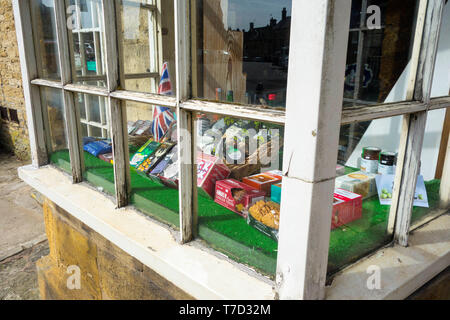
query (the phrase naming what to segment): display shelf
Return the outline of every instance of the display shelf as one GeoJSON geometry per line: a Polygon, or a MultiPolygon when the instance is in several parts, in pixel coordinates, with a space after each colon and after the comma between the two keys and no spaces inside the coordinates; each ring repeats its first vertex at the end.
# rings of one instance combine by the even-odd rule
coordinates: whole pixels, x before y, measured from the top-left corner
{"type": "MultiPolygon", "coordinates": [[[[199,227],[199,237],[207,242],[209,246],[223,253],[236,261],[250,266],[269,276],[273,277],[276,271],[277,243],[273,240],[248,225],[244,219],[227,209],[217,204],[211,199],[199,196],[198,201],[199,227]]],[[[380,206],[377,196],[363,201],[363,218],[332,231],[330,237],[329,263],[328,270],[329,274],[336,272],[347,265],[356,261],[370,252],[390,242],[392,238],[386,234],[390,206],[380,206]]],[[[130,203],[145,214],[175,228],[179,227],[179,195],[177,190],[166,187],[138,173],[132,168],[130,172],[132,187],[130,203]]],[[[85,152],[85,179],[90,183],[101,188],[108,193],[114,194],[114,183],[113,166],[85,152]]],[[[51,162],[65,171],[70,172],[69,151],[59,151],[51,155],[51,162]]],[[[439,199],[439,180],[434,180],[426,183],[431,208],[437,207],[439,199]]],[[[428,213],[430,209],[424,208],[413,208],[413,221],[419,220],[428,213]]],[[[346,168],[347,173],[357,170],[353,168],[346,168]]],[[[130,148],[130,154],[134,153],[136,149],[130,148]]]]}

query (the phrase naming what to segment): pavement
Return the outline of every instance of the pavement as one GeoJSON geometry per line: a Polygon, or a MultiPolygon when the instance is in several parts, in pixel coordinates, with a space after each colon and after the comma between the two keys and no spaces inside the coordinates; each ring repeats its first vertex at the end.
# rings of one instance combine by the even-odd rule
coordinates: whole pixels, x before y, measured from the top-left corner
{"type": "Polygon", "coordinates": [[[41,257],[48,254],[48,245],[46,239],[45,228],[42,208],[38,201],[38,196],[32,197],[33,189],[20,180],[17,174],[17,167],[29,164],[19,161],[11,155],[0,153],[0,300],[10,299],[14,300],[31,299],[39,299],[35,262],[41,257]]]}

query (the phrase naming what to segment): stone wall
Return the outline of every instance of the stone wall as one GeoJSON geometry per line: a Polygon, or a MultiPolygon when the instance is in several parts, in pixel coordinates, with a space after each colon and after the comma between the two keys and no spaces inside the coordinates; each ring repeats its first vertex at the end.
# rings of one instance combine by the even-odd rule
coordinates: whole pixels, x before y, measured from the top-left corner
{"type": "Polygon", "coordinates": [[[50,254],[40,259],[37,263],[39,290],[41,299],[48,300],[148,300],[191,300],[192,297],[122,250],[93,230],[47,199],[45,199],[43,207],[47,235],[49,242],[50,254]],[[76,282],[71,282],[71,274],[75,275],[74,267],[78,268],[80,277],[79,287],[76,286],[76,282]]]}
{"type": "Polygon", "coordinates": [[[0,120],[0,147],[7,150],[15,153],[20,159],[25,160],[30,159],[30,151],[23,92],[19,54],[18,51],[12,4],[11,0],[0,0],[0,106],[3,107],[17,111],[18,123],[11,121],[11,114],[8,115],[9,120],[0,120]]]}

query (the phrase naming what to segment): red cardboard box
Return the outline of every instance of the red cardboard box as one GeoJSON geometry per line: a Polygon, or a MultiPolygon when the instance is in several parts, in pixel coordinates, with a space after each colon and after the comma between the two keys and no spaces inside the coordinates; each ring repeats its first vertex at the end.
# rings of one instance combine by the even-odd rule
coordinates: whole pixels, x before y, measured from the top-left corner
{"type": "Polygon", "coordinates": [[[204,191],[208,195],[214,200],[216,182],[228,178],[231,172],[229,168],[224,164],[216,157],[207,154],[199,153],[197,157],[197,183],[200,192],[204,191]]]}
{"type": "MultiPolygon", "coordinates": [[[[198,153],[197,158],[197,183],[199,195],[214,199],[216,181],[223,180],[229,177],[231,172],[227,166],[221,162],[221,160],[213,156],[207,155],[202,153],[198,153]]],[[[178,188],[179,181],[178,180],[178,171],[177,162],[167,167],[163,173],[159,175],[161,182],[165,185],[172,188],[178,188]]]]}
{"type": "Polygon", "coordinates": [[[280,183],[282,180],[281,172],[277,171],[271,171],[267,172],[255,175],[249,177],[243,178],[242,182],[253,187],[257,189],[265,192],[268,197],[270,197],[271,193],[271,189],[272,185],[280,183]]]}
{"type": "Polygon", "coordinates": [[[264,192],[256,189],[246,184],[240,182],[233,179],[229,179],[216,182],[215,197],[215,202],[236,213],[246,218],[248,213],[248,208],[254,203],[260,200],[264,200],[265,194],[264,192]]]}
{"type": "Polygon", "coordinates": [[[335,189],[334,198],[332,219],[331,230],[335,229],[343,225],[351,222],[361,218],[362,216],[362,196],[348,191],[343,189],[335,189]]]}

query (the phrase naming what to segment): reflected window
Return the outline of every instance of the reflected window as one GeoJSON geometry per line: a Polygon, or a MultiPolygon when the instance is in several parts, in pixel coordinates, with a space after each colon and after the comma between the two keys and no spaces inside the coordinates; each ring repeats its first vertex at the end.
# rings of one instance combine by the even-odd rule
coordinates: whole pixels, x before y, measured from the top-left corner
{"type": "Polygon", "coordinates": [[[194,80],[192,89],[194,97],[203,98],[210,100],[259,105],[284,108],[286,104],[286,96],[291,16],[292,0],[272,1],[261,0],[255,1],[240,1],[234,0],[226,1],[214,0],[212,1],[197,1],[191,11],[196,13],[192,21],[196,26],[193,36],[193,45],[197,54],[193,59],[194,80]]]}
{"type": "Polygon", "coordinates": [[[378,0],[353,0],[347,55],[344,94],[344,107],[358,105],[367,105],[402,101],[406,99],[407,82],[409,77],[409,65],[414,39],[415,23],[419,0],[400,1],[378,0]]]}
{"type": "Polygon", "coordinates": [[[39,77],[44,79],[59,80],[60,78],[60,72],[56,31],[55,12],[54,0],[37,0],[35,1],[30,1],[34,40],[35,50],[39,77]]]}
{"type": "Polygon", "coordinates": [[[120,69],[123,74],[124,82],[123,86],[126,90],[150,93],[168,94],[167,91],[163,92],[159,89],[159,85],[164,68],[166,67],[168,77],[172,76],[172,89],[170,95],[175,94],[175,45],[173,1],[139,0],[121,0],[118,9],[121,11],[117,20],[118,34],[118,42],[121,52],[120,69]]]}

